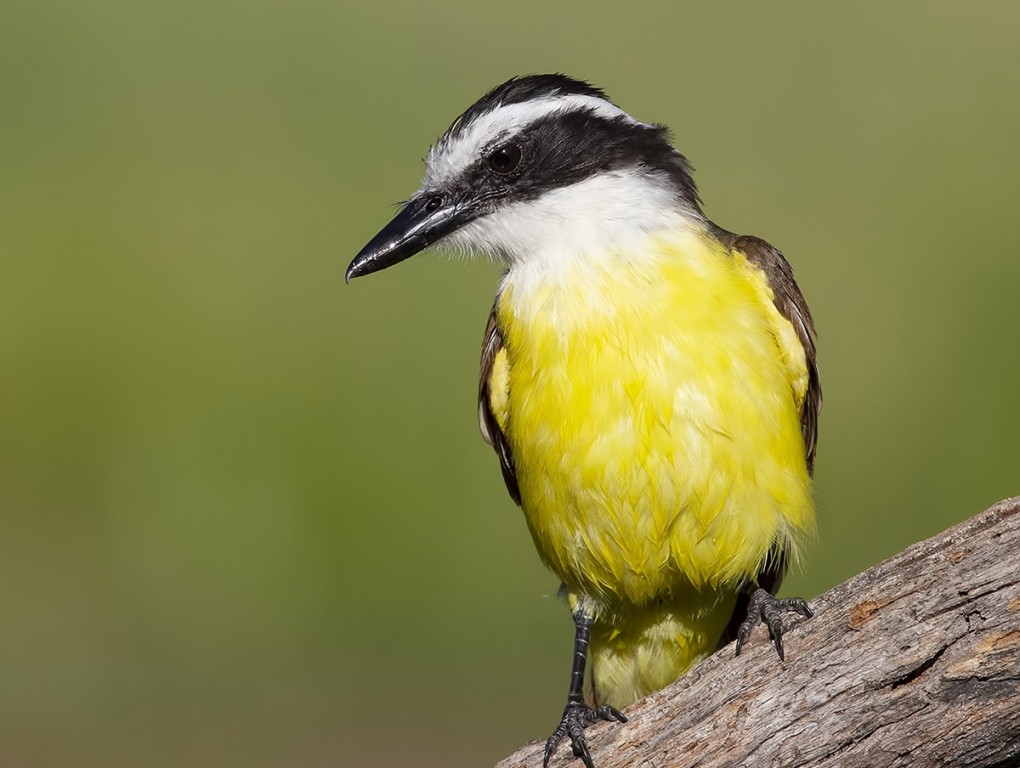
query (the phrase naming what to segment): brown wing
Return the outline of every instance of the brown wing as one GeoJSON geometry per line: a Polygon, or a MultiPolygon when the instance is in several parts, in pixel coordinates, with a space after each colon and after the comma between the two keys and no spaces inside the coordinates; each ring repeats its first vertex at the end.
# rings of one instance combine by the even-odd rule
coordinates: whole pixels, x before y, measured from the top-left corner
{"type": "Polygon", "coordinates": [[[493,368],[497,355],[503,348],[503,340],[496,323],[496,303],[490,313],[483,340],[480,368],[478,395],[479,424],[483,437],[495,450],[499,459],[503,477],[509,493],[514,502],[521,505],[521,498],[513,458],[508,441],[491,409],[490,390],[493,368]]]}
{"type": "MultiPolygon", "coordinates": [[[[801,424],[808,470],[812,475],[817,442],[818,417],[822,399],[816,352],[814,324],[806,302],[794,279],[792,268],[780,251],[764,240],[753,236],[735,236],[721,231],[720,238],[732,248],[739,251],[765,274],[774,294],[774,303],[781,314],[791,323],[804,350],[808,374],[808,386],[801,409],[801,424]]],[[[775,595],[780,587],[787,568],[785,553],[775,549],[757,576],[756,582],[740,593],[733,613],[717,647],[722,647],[735,639],[738,628],[747,615],[750,592],[758,586],[775,595]]]]}
{"type": "Polygon", "coordinates": [[[808,471],[813,474],[813,468],[817,442],[818,416],[822,400],[816,352],[814,324],[806,302],[794,279],[793,270],[780,251],[762,239],[752,236],[740,236],[732,240],[730,247],[743,253],[750,262],[763,271],[772,289],[776,308],[792,325],[804,350],[808,374],[808,385],[801,411],[801,425],[805,446],[808,471]]]}

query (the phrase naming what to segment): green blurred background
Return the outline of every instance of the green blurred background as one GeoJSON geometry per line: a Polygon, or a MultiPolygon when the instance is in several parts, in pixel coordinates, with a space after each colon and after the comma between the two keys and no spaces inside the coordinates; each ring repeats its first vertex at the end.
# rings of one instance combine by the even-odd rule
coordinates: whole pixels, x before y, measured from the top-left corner
{"type": "Polygon", "coordinates": [[[426,147],[476,96],[514,73],[563,71],[593,80],[639,118],[672,124],[679,147],[695,162],[708,213],[722,225],[778,243],[794,264],[819,326],[825,396],[817,477],[822,536],[786,592],[814,595],[913,542],[1020,491],[1017,186],[1020,175],[1020,6],[1009,2],[547,4],[276,2],[6,2],[0,10],[0,760],[3,766],[462,766],[491,764],[524,740],[546,736],[558,716],[566,683],[571,627],[475,425],[477,351],[498,268],[424,257],[346,288],[342,270],[417,183],[426,147]]]}

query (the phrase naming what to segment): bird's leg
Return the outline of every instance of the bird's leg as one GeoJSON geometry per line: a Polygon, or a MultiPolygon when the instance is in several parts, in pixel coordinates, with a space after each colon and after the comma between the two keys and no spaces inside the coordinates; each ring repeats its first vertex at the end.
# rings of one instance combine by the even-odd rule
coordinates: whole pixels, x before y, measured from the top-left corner
{"type": "Polygon", "coordinates": [[[574,650],[567,702],[560,723],[546,742],[543,768],[548,768],[550,758],[562,740],[569,735],[571,742],[573,755],[581,759],[587,768],[594,768],[584,733],[585,728],[601,720],[627,722],[627,718],[612,706],[604,705],[592,708],[585,703],[583,695],[583,684],[592,624],[592,619],[578,608],[574,613],[575,631],[574,650]]]}
{"type": "Polygon", "coordinates": [[[746,643],[755,627],[760,623],[764,622],[768,628],[772,641],[781,660],[785,660],[782,641],[783,625],[781,616],[782,612],[795,612],[807,618],[811,617],[812,613],[806,601],[800,598],[790,598],[778,599],[763,588],[758,588],[752,593],[748,606],[748,615],[738,629],[736,645],[736,656],[740,653],[742,646],[746,643]]]}

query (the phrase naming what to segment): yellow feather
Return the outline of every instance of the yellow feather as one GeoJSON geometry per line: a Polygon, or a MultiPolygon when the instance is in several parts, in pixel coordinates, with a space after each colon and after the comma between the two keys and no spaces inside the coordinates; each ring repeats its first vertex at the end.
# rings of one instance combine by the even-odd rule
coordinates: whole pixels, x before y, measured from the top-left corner
{"type": "Polygon", "coordinates": [[[492,369],[489,378],[490,401],[489,405],[499,427],[505,434],[507,427],[509,400],[509,367],[505,348],[499,350],[494,357],[492,369]]]}
{"type": "Polygon", "coordinates": [[[505,346],[492,369],[490,405],[513,450],[525,517],[540,555],[574,597],[600,616],[592,643],[593,678],[599,699],[620,706],[671,681],[715,647],[742,583],[754,578],[775,546],[792,556],[813,527],[813,507],[798,414],[808,383],[804,352],[791,325],[774,307],[772,292],[761,272],[705,234],[693,231],[648,240],[642,252],[595,259],[552,280],[506,279],[497,306],[497,320],[505,346]]]}

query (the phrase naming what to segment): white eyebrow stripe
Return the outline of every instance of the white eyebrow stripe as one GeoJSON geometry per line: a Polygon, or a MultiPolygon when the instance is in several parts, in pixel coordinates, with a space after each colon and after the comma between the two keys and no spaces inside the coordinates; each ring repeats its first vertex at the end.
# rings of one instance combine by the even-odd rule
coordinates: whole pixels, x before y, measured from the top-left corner
{"type": "Polygon", "coordinates": [[[516,134],[528,125],[553,113],[587,110],[598,116],[613,119],[622,119],[635,124],[642,124],[620,108],[601,98],[588,95],[571,94],[545,97],[523,102],[499,106],[473,120],[464,132],[452,139],[444,139],[431,150],[427,159],[425,186],[437,186],[456,177],[474,161],[484,146],[498,136],[516,134]]]}

